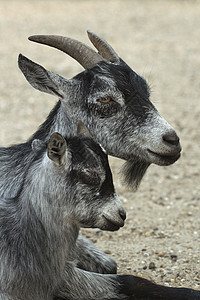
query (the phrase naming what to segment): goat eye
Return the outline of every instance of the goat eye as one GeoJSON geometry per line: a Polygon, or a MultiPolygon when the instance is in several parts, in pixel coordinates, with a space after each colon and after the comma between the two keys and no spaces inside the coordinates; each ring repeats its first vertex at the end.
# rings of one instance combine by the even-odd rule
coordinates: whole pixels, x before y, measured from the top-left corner
{"type": "Polygon", "coordinates": [[[96,98],[95,102],[91,101],[88,102],[88,107],[91,112],[95,115],[99,115],[102,118],[110,117],[115,114],[120,110],[121,106],[120,104],[111,97],[109,96],[105,96],[107,97],[96,98]]]}
{"type": "Polygon", "coordinates": [[[105,97],[107,98],[103,98],[97,99],[98,102],[102,103],[106,104],[104,103],[108,103],[113,99],[110,97],[105,97]]]}

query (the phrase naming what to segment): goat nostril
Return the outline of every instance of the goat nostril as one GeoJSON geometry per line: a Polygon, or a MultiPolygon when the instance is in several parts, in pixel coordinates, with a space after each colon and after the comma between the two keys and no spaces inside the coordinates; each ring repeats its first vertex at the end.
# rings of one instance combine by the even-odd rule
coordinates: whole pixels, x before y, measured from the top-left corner
{"type": "Polygon", "coordinates": [[[176,133],[167,133],[169,134],[165,134],[163,137],[163,141],[174,146],[178,146],[179,142],[179,138],[176,133]]]}
{"type": "Polygon", "coordinates": [[[126,219],[126,212],[124,210],[121,210],[120,209],[119,214],[123,221],[126,219]]]}

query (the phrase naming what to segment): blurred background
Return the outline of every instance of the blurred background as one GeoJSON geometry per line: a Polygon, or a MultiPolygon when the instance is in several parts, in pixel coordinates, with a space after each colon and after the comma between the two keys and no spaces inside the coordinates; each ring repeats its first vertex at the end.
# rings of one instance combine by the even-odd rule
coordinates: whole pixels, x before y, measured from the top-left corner
{"type": "Polygon", "coordinates": [[[123,185],[119,171],[123,161],[110,157],[116,189],[127,211],[127,219],[125,227],[118,232],[109,233],[96,230],[83,230],[82,234],[88,237],[100,248],[118,262],[119,273],[133,274],[145,277],[166,285],[200,288],[200,183],[200,41],[200,1],[166,0],[70,0],[44,1],[36,0],[28,1],[0,0],[0,145],[8,145],[25,141],[45,119],[57,101],[55,97],[34,90],[27,82],[18,68],[17,61],[19,52],[46,68],[67,78],[71,78],[83,69],[76,61],[59,51],[49,47],[32,43],[26,39],[32,34],[55,34],[69,36],[91,45],[87,37],[86,30],[90,29],[108,41],[123,60],[138,73],[145,77],[152,90],[151,99],[159,111],[176,130],[181,139],[183,150],[181,159],[172,166],[166,167],[150,166],[137,193],[123,185]]]}

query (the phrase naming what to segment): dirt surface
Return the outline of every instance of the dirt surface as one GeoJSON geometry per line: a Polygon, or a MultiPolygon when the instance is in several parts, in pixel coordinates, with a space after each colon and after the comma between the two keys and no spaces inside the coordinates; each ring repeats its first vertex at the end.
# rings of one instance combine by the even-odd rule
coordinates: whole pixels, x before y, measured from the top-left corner
{"type": "Polygon", "coordinates": [[[127,211],[127,219],[125,227],[116,232],[110,233],[97,230],[83,230],[83,234],[95,242],[97,246],[118,262],[119,273],[135,274],[166,285],[191,287],[200,289],[200,169],[200,31],[200,1],[167,1],[163,0],[125,1],[112,0],[80,1],[6,1],[0,0],[0,122],[1,126],[0,137],[0,145],[7,145],[24,141],[31,135],[44,120],[56,102],[54,97],[36,91],[27,83],[17,66],[17,57],[20,52],[49,69],[69,79],[83,69],[80,65],[65,54],[50,48],[28,42],[27,37],[33,34],[63,34],[89,43],[85,29],[90,29],[108,40],[120,56],[137,72],[146,77],[152,89],[151,99],[161,113],[176,130],[181,139],[183,150],[181,159],[172,166],[166,167],[150,166],[137,192],[132,191],[122,184],[119,169],[123,162],[117,159],[110,158],[117,191],[127,211]]]}

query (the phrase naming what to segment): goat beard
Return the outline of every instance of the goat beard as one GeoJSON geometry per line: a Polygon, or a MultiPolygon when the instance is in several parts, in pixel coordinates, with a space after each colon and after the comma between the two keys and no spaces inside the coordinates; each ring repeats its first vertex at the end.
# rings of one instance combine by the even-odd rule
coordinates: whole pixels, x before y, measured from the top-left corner
{"type": "Polygon", "coordinates": [[[124,180],[124,181],[127,185],[135,190],[137,190],[145,173],[147,169],[150,165],[151,164],[143,160],[138,159],[138,157],[134,157],[136,158],[126,161],[122,168],[122,172],[124,180]]]}

